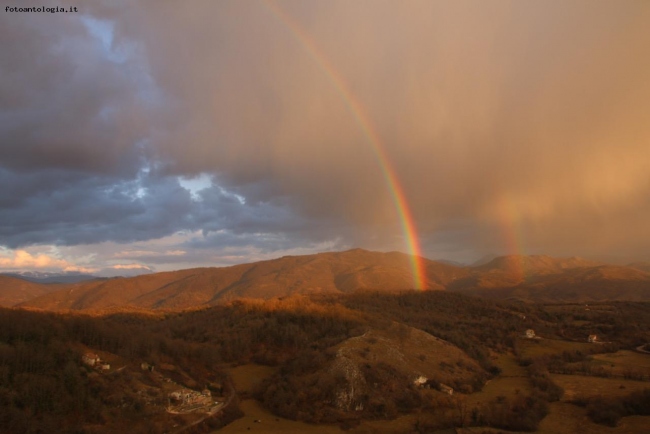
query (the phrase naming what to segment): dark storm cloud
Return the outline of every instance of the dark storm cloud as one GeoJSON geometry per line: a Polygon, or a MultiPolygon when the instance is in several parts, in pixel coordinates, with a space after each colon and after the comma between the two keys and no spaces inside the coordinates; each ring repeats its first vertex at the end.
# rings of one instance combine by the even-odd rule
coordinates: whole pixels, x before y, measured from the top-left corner
{"type": "MultiPolygon", "coordinates": [[[[233,246],[258,246],[263,253],[271,249],[282,250],[293,246],[296,236],[302,239],[301,243],[327,238],[328,232],[311,231],[313,223],[293,216],[281,202],[276,204],[257,202],[246,203],[243,198],[217,185],[213,185],[199,192],[197,200],[193,200],[189,191],[182,187],[176,177],[164,176],[145,170],[135,178],[129,180],[112,177],[89,176],[85,174],[51,169],[25,173],[0,168],[0,180],[3,184],[16,186],[13,190],[5,189],[0,192],[0,201],[3,211],[0,215],[0,244],[13,248],[37,244],[54,244],[63,245],[92,244],[108,241],[130,243],[160,238],[183,230],[200,231],[205,235],[179,247],[199,248],[233,246]],[[227,239],[220,235],[226,231],[231,235],[227,239]]],[[[140,259],[155,262],[169,263],[169,255],[153,253],[140,259]]]]}
{"type": "Polygon", "coordinates": [[[89,176],[77,173],[54,171],[43,171],[35,173],[16,173],[5,169],[0,171],[0,177],[10,185],[18,186],[14,192],[0,195],[3,205],[3,211],[0,215],[0,243],[12,247],[33,244],[89,244],[109,240],[124,242],[161,237],[182,227],[191,207],[190,193],[171,180],[157,179],[155,183],[147,182],[126,181],[121,179],[89,176]],[[137,196],[139,189],[145,187],[148,193],[141,197],[137,196]],[[16,196],[22,198],[17,201],[16,196]]]}
{"type": "Polygon", "coordinates": [[[3,45],[0,60],[0,136],[2,143],[0,150],[0,162],[3,166],[23,170],[36,170],[55,167],[64,169],[103,172],[134,173],[140,164],[138,142],[150,134],[149,109],[139,90],[145,86],[145,75],[134,70],[136,66],[111,61],[97,38],[93,37],[81,19],[67,15],[31,14],[6,14],[1,15],[0,35],[3,45]]]}
{"type": "Polygon", "coordinates": [[[261,230],[260,225],[254,230],[225,229],[209,232],[202,232],[201,236],[194,237],[177,246],[188,251],[201,250],[209,250],[229,248],[253,248],[257,251],[264,254],[276,251],[288,250],[299,247],[307,248],[312,245],[329,242],[339,246],[350,246],[343,235],[347,232],[345,227],[336,228],[330,227],[319,231],[310,226],[309,230],[292,227],[286,227],[280,228],[274,224],[268,231],[261,230]],[[338,238],[330,239],[332,232],[341,234],[338,238]],[[296,243],[296,239],[300,239],[300,243],[296,243]]]}
{"type": "Polygon", "coordinates": [[[304,229],[308,226],[307,222],[293,215],[288,200],[280,198],[267,202],[263,201],[248,201],[245,196],[240,195],[225,190],[219,186],[213,186],[212,188],[206,189],[199,193],[201,200],[198,204],[198,210],[194,216],[197,227],[206,232],[210,232],[228,228],[236,232],[264,232],[282,230],[280,231],[304,229]]]}

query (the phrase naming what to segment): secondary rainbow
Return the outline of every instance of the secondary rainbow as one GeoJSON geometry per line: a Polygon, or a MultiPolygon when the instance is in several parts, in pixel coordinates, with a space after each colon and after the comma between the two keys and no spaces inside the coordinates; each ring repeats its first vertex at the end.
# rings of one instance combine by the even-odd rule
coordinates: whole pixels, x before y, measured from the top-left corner
{"type": "Polygon", "coordinates": [[[391,197],[400,219],[401,227],[407,243],[407,247],[411,257],[411,263],[414,285],[416,289],[421,290],[426,289],[427,285],[421,251],[415,223],[405,195],[394,169],[390,163],[379,136],[375,130],[369,117],[342,77],[302,27],[271,0],[262,1],[274,15],[290,30],[292,34],[305,50],[324,72],[340,95],[361,129],[367,141],[371,146],[390,192],[391,197]]]}
{"type": "Polygon", "coordinates": [[[504,243],[508,255],[514,255],[516,271],[521,279],[525,279],[526,275],[526,271],[523,260],[524,254],[524,240],[520,225],[520,213],[519,208],[512,196],[504,192],[496,201],[499,220],[502,230],[504,243]]]}

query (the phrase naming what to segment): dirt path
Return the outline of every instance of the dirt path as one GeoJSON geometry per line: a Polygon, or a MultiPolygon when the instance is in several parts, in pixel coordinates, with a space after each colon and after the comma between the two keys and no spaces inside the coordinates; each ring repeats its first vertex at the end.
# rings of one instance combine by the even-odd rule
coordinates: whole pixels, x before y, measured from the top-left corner
{"type": "Polygon", "coordinates": [[[642,345],[637,347],[636,350],[638,352],[646,354],[650,354],[650,351],[645,350],[644,347],[648,344],[644,344],[642,345]]]}

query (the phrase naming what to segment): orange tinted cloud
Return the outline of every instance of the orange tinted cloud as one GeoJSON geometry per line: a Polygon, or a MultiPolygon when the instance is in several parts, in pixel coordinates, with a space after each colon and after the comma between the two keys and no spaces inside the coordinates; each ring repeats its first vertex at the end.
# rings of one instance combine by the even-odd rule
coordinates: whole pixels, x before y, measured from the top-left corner
{"type": "Polygon", "coordinates": [[[66,260],[58,258],[42,253],[38,253],[33,255],[24,250],[14,250],[16,251],[6,252],[0,257],[0,268],[7,270],[41,270],[54,271],[71,272],[90,273],[96,270],[92,268],[88,268],[76,265],[66,260]]]}

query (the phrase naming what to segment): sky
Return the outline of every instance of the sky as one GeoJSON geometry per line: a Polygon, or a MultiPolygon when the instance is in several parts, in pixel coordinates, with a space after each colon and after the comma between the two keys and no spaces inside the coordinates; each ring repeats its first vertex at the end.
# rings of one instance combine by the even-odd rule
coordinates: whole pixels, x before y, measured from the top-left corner
{"type": "Polygon", "coordinates": [[[175,2],[91,0],[77,3],[78,13],[0,12],[0,271],[82,272],[110,276],[205,266],[222,266],[278,257],[362,247],[370,250],[416,252],[428,257],[470,263],[488,254],[541,254],[583,257],[618,263],[650,260],[650,20],[650,1],[528,1],[236,0],[175,2]]]}

